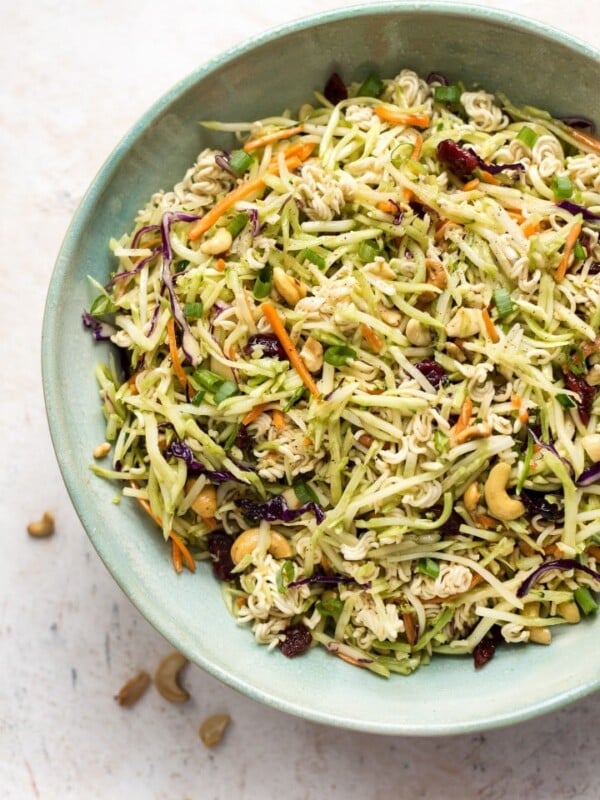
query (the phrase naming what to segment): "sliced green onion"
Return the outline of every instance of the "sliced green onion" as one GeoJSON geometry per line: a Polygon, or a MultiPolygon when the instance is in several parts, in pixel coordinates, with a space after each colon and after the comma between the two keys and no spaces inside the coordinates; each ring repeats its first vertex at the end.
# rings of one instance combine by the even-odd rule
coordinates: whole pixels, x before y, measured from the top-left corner
{"type": "Polygon", "coordinates": [[[437,102],[454,104],[460,102],[461,94],[461,89],[459,85],[451,85],[447,86],[436,86],[434,89],[434,100],[437,102]]]}
{"type": "Polygon", "coordinates": [[[227,225],[226,227],[232,238],[236,238],[246,226],[249,220],[249,215],[242,212],[234,217],[227,225]]]}
{"type": "Polygon", "coordinates": [[[184,304],[184,314],[187,319],[192,321],[200,319],[203,315],[204,307],[203,309],[203,304],[200,300],[195,302],[187,303],[184,304]]]}
{"type": "Polygon", "coordinates": [[[587,587],[578,587],[574,592],[574,599],[582,612],[586,615],[593,613],[598,610],[598,605],[590,591],[587,587]]]}
{"type": "Polygon", "coordinates": [[[561,393],[556,395],[556,399],[563,408],[571,408],[575,407],[575,404],[569,396],[563,393],[561,393]]]}
{"type": "Polygon", "coordinates": [[[449,437],[445,433],[440,430],[435,430],[433,434],[433,441],[436,452],[440,454],[446,453],[448,451],[450,442],[449,437]]]}
{"type": "Polygon", "coordinates": [[[251,166],[254,160],[248,153],[243,150],[236,150],[231,153],[229,161],[229,167],[238,177],[243,175],[251,166]]]}
{"type": "Polygon", "coordinates": [[[184,271],[190,264],[189,260],[185,259],[181,259],[183,260],[178,261],[175,266],[175,273],[180,273],[184,271]]]}
{"type": "Polygon", "coordinates": [[[307,249],[303,250],[300,257],[302,261],[307,260],[323,271],[326,267],[326,263],[325,259],[313,250],[309,248],[305,248],[307,249]]]}
{"type": "Polygon", "coordinates": [[[295,564],[291,561],[285,560],[277,574],[276,583],[279,593],[285,592],[287,585],[293,581],[295,576],[295,564]]]}
{"type": "Polygon", "coordinates": [[[222,376],[207,369],[202,368],[195,370],[192,374],[192,379],[200,386],[207,391],[212,392],[216,391],[224,382],[225,380],[222,376]]]}
{"type": "Polygon", "coordinates": [[[233,425],[232,429],[227,438],[223,444],[223,449],[226,451],[230,450],[236,442],[240,427],[239,423],[238,425],[233,425]]]}
{"type": "Polygon", "coordinates": [[[529,474],[534,451],[534,440],[532,435],[528,432],[528,439],[523,461],[523,467],[516,485],[516,493],[519,495],[529,474]]]}
{"type": "Polygon", "coordinates": [[[303,483],[296,483],[293,487],[296,496],[300,504],[303,505],[306,503],[313,502],[318,503],[319,501],[317,496],[310,485],[303,483]]]}
{"type": "Polygon", "coordinates": [[[283,409],[284,412],[288,412],[296,403],[300,401],[305,393],[305,387],[301,386],[293,392],[283,409]]]}
{"type": "Polygon", "coordinates": [[[587,256],[587,252],[585,248],[579,240],[575,243],[573,251],[575,259],[580,260],[584,260],[587,256]]]}
{"type": "Polygon", "coordinates": [[[569,177],[565,175],[557,176],[552,180],[552,190],[555,197],[561,199],[565,199],[571,197],[573,192],[573,185],[569,177]]]}
{"type": "Polygon", "coordinates": [[[346,365],[347,361],[356,357],[356,352],[353,348],[343,345],[338,346],[332,346],[327,348],[324,353],[324,361],[334,366],[341,366],[346,365]]]}
{"type": "Polygon", "coordinates": [[[214,394],[214,402],[218,405],[225,400],[238,394],[238,387],[235,382],[228,380],[224,380],[214,394]]]}
{"type": "Polygon", "coordinates": [[[525,125],[520,130],[516,137],[516,139],[523,143],[527,147],[531,149],[539,137],[537,133],[529,127],[525,125]]]}
{"type": "Polygon", "coordinates": [[[360,243],[358,250],[358,258],[365,263],[370,263],[381,253],[375,240],[365,240],[360,243]]]}
{"type": "Polygon", "coordinates": [[[326,598],[316,604],[315,609],[323,616],[339,616],[344,607],[344,602],[337,598],[326,598]]]}
{"type": "Polygon", "coordinates": [[[373,73],[368,75],[359,88],[357,94],[358,97],[379,97],[383,89],[384,84],[379,75],[373,73]]]}
{"type": "Polygon", "coordinates": [[[191,399],[191,404],[195,406],[199,406],[204,398],[206,394],[206,390],[202,389],[197,392],[191,399]]]}
{"type": "Polygon", "coordinates": [[[514,307],[512,301],[509,291],[505,288],[500,287],[493,290],[493,297],[499,319],[510,315],[514,311],[514,307]]]}
{"type": "Polygon", "coordinates": [[[116,307],[109,297],[101,293],[92,303],[89,313],[93,316],[101,316],[112,313],[116,310],[116,307]]]}
{"type": "Polygon", "coordinates": [[[263,299],[269,296],[272,287],[273,277],[273,268],[268,262],[260,271],[255,281],[253,292],[256,299],[263,299]]]}
{"type": "Polygon", "coordinates": [[[440,571],[440,567],[438,562],[430,558],[421,558],[418,563],[418,572],[434,579],[438,577],[440,571]]]}

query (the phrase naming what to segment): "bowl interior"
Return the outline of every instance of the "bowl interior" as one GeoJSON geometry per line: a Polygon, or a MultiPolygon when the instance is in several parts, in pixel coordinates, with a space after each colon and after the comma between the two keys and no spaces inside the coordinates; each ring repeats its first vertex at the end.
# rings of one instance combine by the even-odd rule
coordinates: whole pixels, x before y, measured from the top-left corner
{"type": "Polygon", "coordinates": [[[262,36],[203,67],[163,97],[119,144],[91,186],[68,231],[49,288],[43,332],[44,389],[51,432],[65,483],[86,531],[111,573],[141,612],[177,647],[202,667],[235,688],[283,710],[321,722],[379,733],[439,734],[469,731],[517,721],[557,707],[599,686],[600,641],[592,621],[557,631],[551,648],[513,647],[501,649],[492,663],[474,676],[470,659],[439,658],[409,678],[382,680],[317,650],[291,661],[256,644],[249,630],[239,628],[228,614],[208,567],[176,577],[158,530],[131,502],[112,503],[117,488],[93,476],[89,468],[93,447],[105,438],[93,366],[110,352],[82,332],[80,316],[93,294],[86,276],[104,282],[113,265],[107,245],[109,238],[130,231],[134,215],[154,190],[173,186],[204,146],[227,146],[222,135],[208,132],[197,123],[202,119],[248,120],[298,107],[336,70],[347,80],[360,79],[372,68],[389,77],[407,66],[422,74],[440,70],[453,79],[505,92],[515,103],[529,102],[558,114],[584,113],[600,122],[597,86],[600,79],[600,57],[580,43],[527,22],[484,9],[419,3],[351,8],[293,24],[262,36]],[[573,82],[578,81],[574,108],[573,82]]]}

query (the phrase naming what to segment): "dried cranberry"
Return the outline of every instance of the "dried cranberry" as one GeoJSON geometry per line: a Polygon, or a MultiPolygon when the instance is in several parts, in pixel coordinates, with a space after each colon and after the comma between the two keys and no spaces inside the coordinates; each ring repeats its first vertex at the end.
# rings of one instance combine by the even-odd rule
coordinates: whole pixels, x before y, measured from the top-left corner
{"type": "Polygon", "coordinates": [[[530,514],[535,515],[539,514],[545,519],[549,521],[562,522],[564,515],[563,511],[558,504],[548,501],[546,497],[545,493],[526,489],[521,489],[520,497],[530,514]]]}
{"type": "Polygon", "coordinates": [[[250,435],[246,426],[242,425],[239,429],[236,436],[235,444],[242,452],[246,452],[250,448],[251,444],[251,439],[250,435]]]}
{"type": "Polygon", "coordinates": [[[596,388],[589,385],[584,378],[565,369],[564,376],[565,387],[569,390],[575,392],[579,395],[580,399],[577,403],[577,406],[581,420],[584,425],[588,424],[593,403],[596,393],[596,388]]]}
{"type": "Polygon", "coordinates": [[[244,348],[244,354],[249,358],[252,354],[253,348],[260,346],[262,349],[264,357],[277,358],[280,360],[286,360],[287,356],[279,340],[275,334],[269,333],[261,333],[250,336],[244,348]]]}
{"type": "Polygon", "coordinates": [[[334,72],[327,81],[324,88],[324,97],[330,102],[335,105],[341,101],[347,99],[348,95],[347,88],[339,75],[334,72]]]}
{"type": "Polygon", "coordinates": [[[445,139],[438,144],[436,152],[439,160],[443,162],[450,171],[459,178],[468,178],[479,165],[479,161],[475,153],[469,150],[463,148],[450,139],[445,139]]]}
{"type": "Polygon", "coordinates": [[[595,261],[593,262],[592,262],[588,269],[588,274],[593,275],[599,274],[600,272],[600,262],[596,261],[595,261]]]}
{"type": "Polygon", "coordinates": [[[476,669],[481,668],[493,658],[495,654],[497,642],[494,636],[488,636],[480,641],[473,651],[474,665],[476,669]]]}
{"type": "Polygon", "coordinates": [[[415,364],[416,368],[424,375],[434,388],[438,388],[447,381],[447,374],[444,368],[432,358],[427,358],[415,364]]]}
{"type": "Polygon", "coordinates": [[[312,636],[310,630],[300,622],[284,629],[283,634],[285,637],[278,645],[282,653],[289,658],[292,658],[304,654],[310,647],[312,640],[312,636]]]}
{"type": "Polygon", "coordinates": [[[219,580],[224,581],[232,579],[232,572],[234,565],[231,555],[231,548],[234,540],[231,536],[222,531],[215,531],[208,534],[207,539],[208,550],[212,560],[213,573],[219,580]]]}
{"type": "Polygon", "coordinates": [[[450,514],[449,518],[443,524],[440,529],[444,536],[456,536],[460,535],[460,526],[466,523],[464,520],[454,509],[450,514]]]}

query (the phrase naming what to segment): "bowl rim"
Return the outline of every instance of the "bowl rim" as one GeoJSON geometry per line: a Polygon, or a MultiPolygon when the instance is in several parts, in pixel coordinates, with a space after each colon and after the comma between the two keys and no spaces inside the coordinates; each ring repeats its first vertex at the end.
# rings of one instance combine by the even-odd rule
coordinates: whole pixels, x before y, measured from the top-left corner
{"type": "Polygon", "coordinates": [[[313,722],[345,729],[385,735],[435,736],[463,734],[516,724],[553,711],[590,694],[600,688],[600,676],[537,702],[510,711],[481,717],[473,722],[439,722],[426,728],[402,723],[374,723],[346,717],[342,711],[336,716],[288,699],[283,699],[216,665],[182,641],[175,641],[166,617],[159,604],[140,596],[128,585],[127,571],[112,559],[102,537],[94,534],[79,476],[69,470],[67,459],[62,453],[60,438],[60,411],[58,358],[54,351],[51,332],[58,322],[58,285],[68,266],[75,243],[81,231],[81,224],[101,195],[104,186],[115,173],[131,145],[161,113],[199,81],[225,65],[258,47],[293,33],[353,16],[370,16],[394,13],[402,16],[415,13],[452,17],[465,16],[526,32],[572,49],[600,64],[600,51],[564,31],[510,11],[459,2],[409,0],[402,2],[395,1],[369,4],[356,4],[339,9],[311,14],[267,29],[232,46],[199,66],[168,89],[139,117],[120,139],[95,174],[74,213],[65,234],[50,277],[42,324],[41,368],[45,408],[53,447],[62,477],[72,504],[92,544],[111,575],[132,603],[157,631],[209,674],[241,693],[270,707],[313,722]]]}

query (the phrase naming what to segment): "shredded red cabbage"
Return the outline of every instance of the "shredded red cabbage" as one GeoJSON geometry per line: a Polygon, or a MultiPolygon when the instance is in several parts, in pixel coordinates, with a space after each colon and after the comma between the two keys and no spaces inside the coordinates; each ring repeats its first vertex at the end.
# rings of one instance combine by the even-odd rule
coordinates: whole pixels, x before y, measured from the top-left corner
{"type": "Polygon", "coordinates": [[[569,200],[561,200],[555,204],[555,205],[565,210],[574,215],[581,214],[584,220],[589,221],[600,221],[600,215],[596,214],[585,207],[579,204],[569,200]]]}
{"type": "Polygon", "coordinates": [[[564,457],[560,455],[553,444],[544,442],[536,433],[530,425],[528,430],[536,445],[538,445],[540,449],[548,451],[563,463],[572,478],[574,474],[574,470],[570,462],[564,457]]]}
{"type": "Polygon", "coordinates": [[[100,341],[109,340],[111,336],[115,334],[117,330],[114,326],[107,322],[101,320],[95,317],[87,311],[84,310],[81,317],[83,325],[87,330],[89,330],[95,340],[100,341]]]}
{"type": "Polygon", "coordinates": [[[555,570],[565,571],[572,570],[577,570],[582,571],[589,575],[596,580],[600,582],[600,573],[574,559],[557,559],[542,564],[531,573],[520,586],[516,593],[518,598],[524,597],[529,591],[534,583],[544,574],[550,571],[555,570]]]}
{"type": "Polygon", "coordinates": [[[223,151],[215,155],[215,163],[224,170],[236,178],[238,177],[235,172],[231,169],[230,164],[230,160],[231,154],[227,151],[223,151]]]}
{"type": "Polygon", "coordinates": [[[108,288],[117,281],[127,277],[132,276],[140,272],[146,265],[160,254],[161,250],[155,247],[150,255],[146,257],[137,263],[134,269],[117,273],[110,279],[105,288],[108,288]]]}
{"type": "Polygon", "coordinates": [[[565,116],[557,118],[570,127],[588,131],[590,133],[594,133],[596,129],[595,123],[591,119],[581,116],[565,116]]]}
{"type": "Polygon", "coordinates": [[[259,214],[257,208],[251,208],[247,212],[250,221],[252,226],[251,231],[254,238],[260,234],[261,227],[259,219],[259,214]]]}
{"type": "Polygon", "coordinates": [[[147,233],[159,233],[160,227],[157,223],[152,225],[147,225],[140,228],[138,230],[133,237],[130,245],[132,249],[136,249],[142,236],[147,233]]]}
{"type": "Polygon", "coordinates": [[[244,499],[237,500],[236,504],[247,518],[254,522],[258,522],[264,520],[271,522],[275,521],[292,522],[307,512],[312,512],[318,524],[322,523],[325,519],[325,515],[321,507],[317,503],[312,501],[305,503],[297,508],[293,509],[289,507],[285,498],[283,495],[277,495],[264,502],[255,502],[244,499]]]}
{"type": "Polygon", "coordinates": [[[165,451],[167,457],[171,456],[183,460],[186,464],[189,471],[194,473],[203,474],[213,483],[217,484],[229,481],[242,482],[228,470],[209,470],[201,462],[196,459],[192,450],[186,443],[178,439],[174,439],[165,451]]]}
{"type": "MultiPolygon", "coordinates": [[[[315,575],[293,581],[287,584],[287,588],[292,588],[307,585],[336,586],[343,584],[347,584],[356,583],[355,579],[346,576],[336,575],[315,574],[315,575]]],[[[371,584],[363,584],[364,587],[371,584]]]]}
{"type": "Polygon", "coordinates": [[[444,139],[438,145],[436,151],[438,159],[445,164],[448,169],[459,178],[464,179],[471,176],[475,169],[479,168],[491,174],[497,174],[506,170],[520,171],[524,169],[524,165],[520,162],[500,165],[487,163],[470,147],[462,147],[451,139],[444,139]]]}
{"type": "Polygon", "coordinates": [[[448,86],[449,84],[448,78],[442,73],[437,71],[432,71],[427,75],[426,80],[427,83],[430,84],[435,82],[443,86],[448,86]]]}
{"type": "Polygon", "coordinates": [[[584,470],[576,481],[576,485],[579,487],[585,487],[593,484],[600,479],[600,463],[597,463],[584,470]]]}

